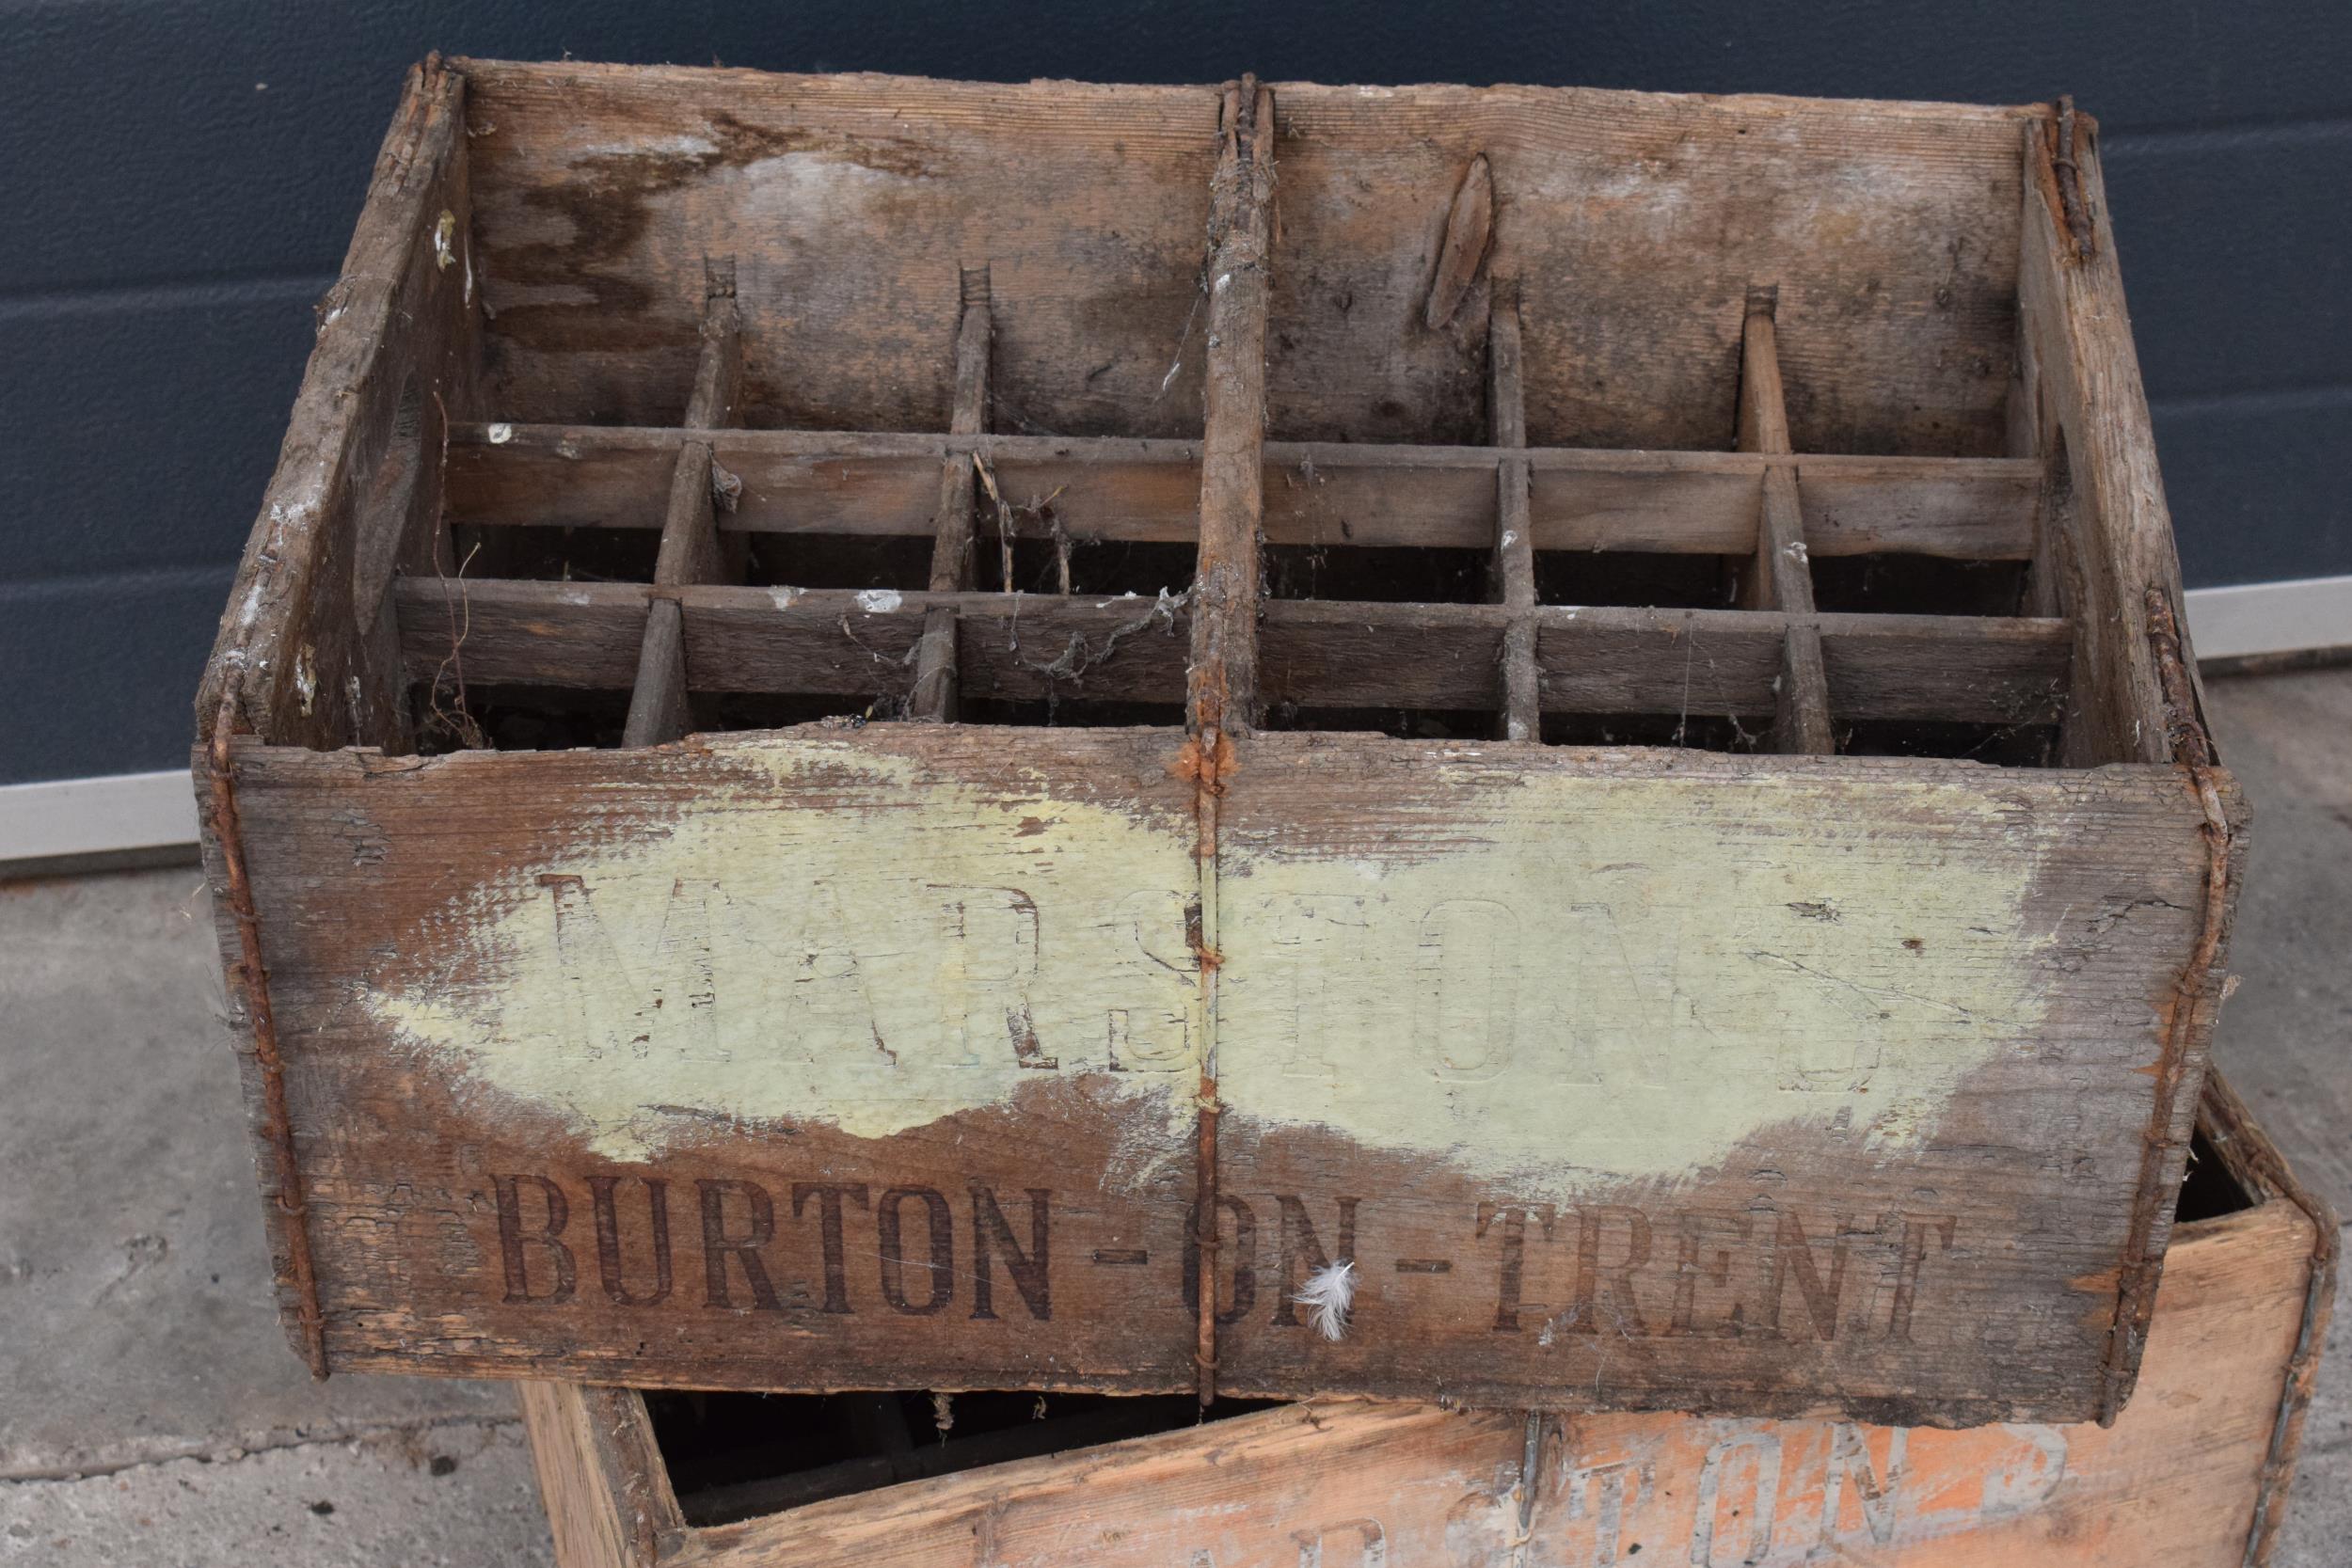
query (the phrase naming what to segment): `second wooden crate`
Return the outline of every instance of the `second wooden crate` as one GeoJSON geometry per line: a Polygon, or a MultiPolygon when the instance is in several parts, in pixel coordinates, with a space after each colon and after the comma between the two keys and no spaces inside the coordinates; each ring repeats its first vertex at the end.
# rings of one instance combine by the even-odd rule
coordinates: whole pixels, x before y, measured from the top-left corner
{"type": "Polygon", "coordinates": [[[1010,1426],[975,1439],[951,1427],[941,1441],[897,1447],[817,1400],[723,1400],[697,1412],[686,1396],[526,1384],[522,1403],[563,1568],[818,1568],[1020,1562],[1033,1568],[1377,1568],[1387,1565],[1780,1568],[1831,1561],[1861,1568],[2260,1568],[2282,1519],[2335,1275],[2334,1217],[2299,1187],[2243,1107],[2217,1080],[2210,1087],[2137,1400],[2112,1429],[2009,1424],[1962,1433],[1651,1415],[1553,1418],[1340,1401],[1279,1407],[1099,1447],[1087,1444],[1168,1422],[1141,1400],[1030,1422],[1030,1397],[1010,1398],[1010,1426]],[[975,1455],[1036,1455],[992,1465],[975,1455]]]}

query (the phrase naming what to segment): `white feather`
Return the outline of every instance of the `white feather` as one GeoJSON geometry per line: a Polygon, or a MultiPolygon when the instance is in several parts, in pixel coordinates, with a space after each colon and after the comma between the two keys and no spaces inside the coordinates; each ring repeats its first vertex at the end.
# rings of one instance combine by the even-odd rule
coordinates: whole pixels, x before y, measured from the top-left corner
{"type": "Polygon", "coordinates": [[[1293,1297],[1295,1303],[1311,1308],[1313,1325],[1325,1339],[1337,1342],[1345,1336],[1356,1285],[1354,1261],[1344,1260],[1315,1270],[1293,1297]]]}

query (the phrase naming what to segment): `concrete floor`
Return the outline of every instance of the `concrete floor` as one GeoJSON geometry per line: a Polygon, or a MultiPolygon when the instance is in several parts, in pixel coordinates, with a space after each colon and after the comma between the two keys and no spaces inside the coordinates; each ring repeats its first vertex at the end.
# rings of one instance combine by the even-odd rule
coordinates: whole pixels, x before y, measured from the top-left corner
{"type": "MultiPolygon", "coordinates": [[[[275,1323],[235,1072],[216,1014],[219,976],[197,872],[181,869],[0,885],[0,1564],[146,1565],[535,1565],[552,1561],[510,1393],[484,1385],[348,1376],[312,1385],[275,1323]]],[[[2209,690],[2219,743],[2259,813],[2233,966],[2245,979],[2223,1021],[2216,1055],[2308,1180],[2341,1213],[2352,1213],[2352,669],[2217,680],[2209,690]]],[[[2341,1315],[2308,1428],[2294,1509],[2276,1568],[2344,1568],[2352,1552],[2352,1310],[2341,1315]]]]}

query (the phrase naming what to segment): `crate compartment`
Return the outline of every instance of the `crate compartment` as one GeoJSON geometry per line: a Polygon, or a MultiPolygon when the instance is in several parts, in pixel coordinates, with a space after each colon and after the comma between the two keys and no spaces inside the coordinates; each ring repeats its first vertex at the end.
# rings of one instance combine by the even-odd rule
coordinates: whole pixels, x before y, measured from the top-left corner
{"type": "Polygon", "coordinates": [[[1518,90],[1008,87],[471,61],[421,71],[389,140],[202,695],[199,769],[291,1323],[314,1364],[805,1391],[882,1386],[1473,1397],[1500,1404],[1857,1416],[1925,1425],[2112,1416],[2129,1393],[2213,1016],[2242,845],[2170,618],[2178,589],[2085,120],[2053,111],[1518,90]],[[1365,1270],[1359,1328],[1324,1345],[1281,1308],[1309,1262],[1347,1254],[1365,1270]],[[910,1294],[886,1231],[920,1212],[961,1261],[936,1299],[910,1294]]]}

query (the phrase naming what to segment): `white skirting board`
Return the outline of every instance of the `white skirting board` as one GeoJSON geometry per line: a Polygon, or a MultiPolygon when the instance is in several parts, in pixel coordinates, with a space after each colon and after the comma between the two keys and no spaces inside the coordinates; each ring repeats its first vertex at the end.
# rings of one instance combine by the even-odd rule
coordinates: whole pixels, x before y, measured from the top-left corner
{"type": "Polygon", "coordinates": [[[184,769],[0,785],[0,868],[18,862],[74,861],[81,858],[173,851],[196,843],[197,811],[190,772],[184,769]]]}
{"type": "Polygon", "coordinates": [[[2185,596],[2192,646],[2201,661],[2352,647],[2352,576],[2332,577],[2189,590],[2185,596]]]}
{"type": "MultiPolygon", "coordinates": [[[[190,775],[183,769],[0,786],[0,869],[13,863],[175,850],[196,843],[197,824],[190,775]]],[[[2352,647],[2352,575],[2194,590],[2185,595],[2192,642],[2200,659],[2217,659],[2352,647]]]]}

